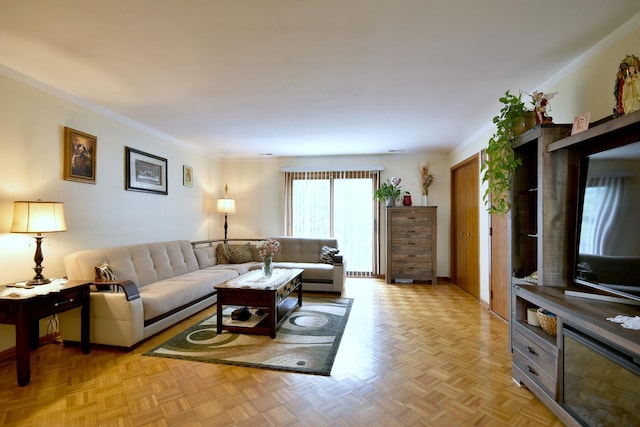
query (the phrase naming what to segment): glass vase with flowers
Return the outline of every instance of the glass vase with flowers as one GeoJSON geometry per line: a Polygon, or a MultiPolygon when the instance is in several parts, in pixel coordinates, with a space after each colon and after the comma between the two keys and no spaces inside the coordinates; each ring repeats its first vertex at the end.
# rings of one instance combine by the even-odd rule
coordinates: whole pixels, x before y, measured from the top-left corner
{"type": "Polygon", "coordinates": [[[280,242],[274,239],[267,239],[257,243],[256,247],[261,258],[263,263],[262,268],[264,274],[267,278],[272,276],[273,270],[273,257],[278,251],[280,247],[280,242]]]}

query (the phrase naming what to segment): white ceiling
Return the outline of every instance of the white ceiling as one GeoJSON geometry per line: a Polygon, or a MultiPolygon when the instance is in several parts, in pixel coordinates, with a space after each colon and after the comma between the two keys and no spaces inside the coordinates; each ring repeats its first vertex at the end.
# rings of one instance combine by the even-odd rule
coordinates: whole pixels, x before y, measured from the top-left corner
{"type": "Polygon", "coordinates": [[[506,89],[532,91],[557,72],[640,11],[639,0],[182,0],[0,0],[0,61],[7,68],[193,146],[202,152],[229,157],[259,156],[267,153],[279,156],[373,154],[399,150],[408,152],[425,149],[450,150],[490,123],[499,108],[497,99],[506,89]]]}

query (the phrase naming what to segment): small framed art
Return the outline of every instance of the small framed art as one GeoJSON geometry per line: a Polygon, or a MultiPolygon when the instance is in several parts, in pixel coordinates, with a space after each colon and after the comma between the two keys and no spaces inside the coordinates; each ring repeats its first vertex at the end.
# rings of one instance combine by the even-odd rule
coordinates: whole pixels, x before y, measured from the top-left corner
{"type": "Polygon", "coordinates": [[[168,195],[168,184],[167,159],[137,150],[129,147],[125,147],[125,181],[125,190],[145,192],[168,195]]]}
{"type": "Polygon", "coordinates": [[[590,120],[590,112],[586,112],[588,113],[583,113],[574,117],[574,119],[571,134],[572,135],[582,132],[588,129],[590,120]]]}
{"type": "Polygon", "coordinates": [[[185,165],[183,165],[183,185],[187,187],[192,187],[193,185],[193,168],[189,166],[185,165]]]}
{"type": "Polygon", "coordinates": [[[65,180],[96,184],[97,137],[65,126],[64,131],[64,155],[63,176],[65,180]]]}

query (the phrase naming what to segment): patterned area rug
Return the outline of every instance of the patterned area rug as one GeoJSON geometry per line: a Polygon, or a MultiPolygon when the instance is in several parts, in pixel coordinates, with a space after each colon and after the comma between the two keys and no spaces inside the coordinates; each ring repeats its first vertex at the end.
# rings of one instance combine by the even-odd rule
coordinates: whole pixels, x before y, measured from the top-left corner
{"type": "MultiPolygon", "coordinates": [[[[303,297],[303,305],[288,316],[277,331],[276,339],[265,336],[232,333],[225,331],[218,336],[216,332],[216,315],[196,324],[144,355],[260,368],[329,376],[350,312],[353,300],[349,298],[325,298],[303,297]]],[[[226,322],[235,307],[228,307],[222,312],[226,322]]]]}

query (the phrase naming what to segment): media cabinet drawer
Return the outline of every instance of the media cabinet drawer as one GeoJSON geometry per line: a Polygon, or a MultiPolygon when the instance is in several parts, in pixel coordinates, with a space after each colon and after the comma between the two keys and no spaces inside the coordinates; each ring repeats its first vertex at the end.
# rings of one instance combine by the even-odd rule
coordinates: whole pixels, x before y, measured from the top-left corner
{"type": "Polygon", "coordinates": [[[557,384],[555,377],[546,372],[542,368],[532,361],[524,354],[517,349],[514,349],[513,358],[514,365],[527,375],[527,376],[541,387],[547,391],[547,393],[555,398],[556,394],[557,384]]]}
{"type": "Polygon", "coordinates": [[[513,333],[513,346],[539,367],[552,377],[556,377],[557,367],[557,357],[543,349],[539,344],[522,334],[514,328],[513,333]]]}

